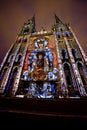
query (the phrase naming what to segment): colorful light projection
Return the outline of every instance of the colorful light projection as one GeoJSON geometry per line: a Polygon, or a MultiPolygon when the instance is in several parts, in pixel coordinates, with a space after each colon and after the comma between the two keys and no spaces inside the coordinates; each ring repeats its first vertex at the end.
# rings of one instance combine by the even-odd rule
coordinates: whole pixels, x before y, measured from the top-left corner
{"type": "Polygon", "coordinates": [[[56,51],[55,47],[55,43],[53,43],[53,37],[46,37],[40,36],[38,37],[30,38],[28,49],[26,56],[25,61],[23,72],[22,78],[23,82],[26,82],[27,80],[27,87],[24,87],[24,89],[26,89],[30,97],[35,97],[50,98],[54,97],[54,96],[56,93],[57,84],[55,83],[58,81],[58,77],[57,60],[56,51]]]}

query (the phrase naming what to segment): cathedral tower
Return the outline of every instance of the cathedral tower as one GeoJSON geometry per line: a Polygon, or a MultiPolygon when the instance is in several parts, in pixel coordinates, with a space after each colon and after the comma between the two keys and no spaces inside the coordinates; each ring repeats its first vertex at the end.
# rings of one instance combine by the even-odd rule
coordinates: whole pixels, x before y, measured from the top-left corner
{"type": "Polygon", "coordinates": [[[65,24],[55,15],[55,22],[50,31],[45,31],[47,30],[43,29],[40,31],[36,31],[35,19],[35,15],[25,23],[24,24],[14,43],[12,45],[6,54],[6,55],[1,64],[0,69],[0,95],[3,96],[28,97],[26,98],[59,98],[80,97],[87,96],[87,57],[71,27],[67,24],[65,24]]]}

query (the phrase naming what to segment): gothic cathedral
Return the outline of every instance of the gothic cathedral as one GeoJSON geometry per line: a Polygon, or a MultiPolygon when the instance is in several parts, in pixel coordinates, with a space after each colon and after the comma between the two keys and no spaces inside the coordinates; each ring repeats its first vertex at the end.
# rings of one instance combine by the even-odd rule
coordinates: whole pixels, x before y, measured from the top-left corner
{"type": "Polygon", "coordinates": [[[87,57],[78,40],[70,25],[66,24],[65,24],[55,15],[55,22],[52,26],[51,30],[49,31],[48,31],[43,28],[42,27],[41,31],[36,31],[35,20],[35,16],[34,16],[25,23],[24,24],[14,43],[11,46],[3,60],[0,66],[0,96],[20,97],[35,98],[60,98],[83,97],[87,96],[87,57]]]}

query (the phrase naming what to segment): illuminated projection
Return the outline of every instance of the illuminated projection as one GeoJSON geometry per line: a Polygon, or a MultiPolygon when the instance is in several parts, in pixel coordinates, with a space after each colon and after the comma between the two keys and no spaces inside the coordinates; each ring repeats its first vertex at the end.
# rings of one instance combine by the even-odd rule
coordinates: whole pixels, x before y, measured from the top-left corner
{"type": "Polygon", "coordinates": [[[52,26],[51,30],[46,30],[42,27],[40,31],[36,31],[35,16],[34,16],[25,23],[24,24],[15,41],[10,48],[7,53],[0,66],[0,95],[6,96],[10,96],[32,98],[73,98],[71,97],[77,98],[87,96],[87,57],[78,40],[76,36],[71,28],[69,24],[64,24],[55,14],[55,22],[52,26]]]}
{"type": "Polygon", "coordinates": [[[54,98],[54,97],[56,93],[56,89],[57,85],[56,83],[58,79],[58,72],[57,65],[56,50],[54,42],[53,44],[53,39],[52,35],[51,37],[37,36],[39,37],[30,38],[27,54],[26,55],[24,67],[22,77],[21,79],[23,80],[23,88],[27,95],[29,95],[29,97],[35,97],[50,98],[54,98]],[[52,38],[52,42],[51,40],[52,38]],[[26,85],[27,83],[27,87],[26,85]]]}

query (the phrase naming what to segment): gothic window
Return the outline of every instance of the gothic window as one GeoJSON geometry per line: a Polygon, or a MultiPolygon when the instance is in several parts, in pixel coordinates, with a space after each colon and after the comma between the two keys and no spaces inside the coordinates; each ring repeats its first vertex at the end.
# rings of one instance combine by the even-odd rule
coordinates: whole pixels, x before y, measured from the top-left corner
{"type": "Polygon", "coordinates": [[[26,43],[27,42],[27,38],[26,38],[22,40],[24,41],[22,42],[26,43]]]}
{"type": "Polygon", "coordinates": [[[61,32],[57,32],[58,39],[59,38],[61,37],[61,32]]]}
{"type": "Polygon", "coordinates": [[[61,52],[62,58],[64,59],[68,58],[68,57],[67,53],[65,49],[62,49],[61,52]]]}
{"type": "Polygon", "coordinates": [[[13,87],[14,83],[14,82],[16,78],[18,67],[15,67],[12,71],[9,77],[5,90],[5,92],[9,91],[10,94],[13,87]]]}
{"type": "Polygon", "coordinates": [[[62,26],[60,29],[61,33],[63,30],[62,26]]]}
{"type": "Polygon", "coordinates": [[[87,82],[85,76],[87,75],[87,71],[82,62],[78,61],[77,64],[78,69],[83,83],[85,85],[87,85],[87,82]]]}
{"type": "Polygon", "coordinates": [[[14,56],[14,54],[10,55],[10,56],[8,60],[8,62],[9,64],[12,60],[14,56]]]}
{"type": "Polygon", "coordinates": [[[27,26],[24,31],[24,34],[28,32],[29,32],[29,28],[27,26]]]}
{"type": "Polygon", "coordinates": [[[3,79],[8,68],[6,66],[2,71],[0,75],[0,81],[1,83],[3,79]]]}
{"type": "Polygon", "coordinates": [[[19,63],[22,57],[22,55],[18,55],[18,59],[19,63]]]}
{"type": "Polygon", "coordinates": [[[22,54],[20,54],[22,53],[18,54],[15,60],[16,62],[20,62],[21,58],[22,58],[22,54]]]}
{"type": "Polygon", "coordinates": [[[78,58],[78,54],[76,50],[77,49],[71,48],[72,54],[74,58],[78,58]]]}
{"type": "Polygon", "coordinates": [[[65,31],[64,33],[68,38],[70,35],[68,31],[65,31]]]}
{"type": "Polygon", "coordinates": [[[24,23],[24,26],[22,30],[22,33],[25,34],[29,32],[29,28],[27,23],[24,23]]]}
{"type": "Polygon", "coordinates": [[[68,63],[65,63],[64,66],[64,71],[66,76],[67,84],[69,85],[73,84],[71,82],[71,77],[70,68],[68,63]]]}
{"type": "Polygon", "coordinates": [[[21,37],[19,40],[18,38],[18,43],[22,42],[21,41],[21,37]]]}
{"type": "Polygon", "coordinates": [[[71,67],[70,69],[70,64],[66,62],[64,62],[63,66],[64,64],[64,71],[67,84],[68,92],[69,90],[69,95],[74,95],[74,89],[72,85],[73,85],[72,79],[71,70],[70,71],[71,67]]]}

